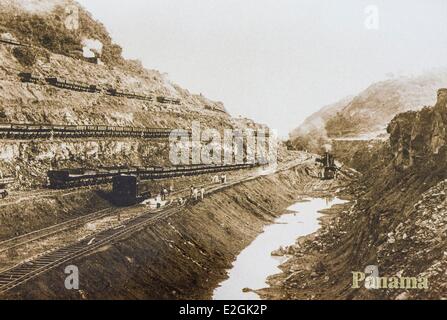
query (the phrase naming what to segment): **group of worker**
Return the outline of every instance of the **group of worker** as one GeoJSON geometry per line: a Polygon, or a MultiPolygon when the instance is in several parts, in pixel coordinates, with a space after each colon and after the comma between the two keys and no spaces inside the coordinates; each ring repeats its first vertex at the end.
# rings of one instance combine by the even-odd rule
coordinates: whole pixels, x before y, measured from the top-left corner
{"type": "MultiPolygon", "coordinates": [[[[206,191],[204,186],[200,187],[190,186],[190,199],[196,201],[200,200],[204,200],[205,195],[205,191],[206,191]]],[[[168,190],[166,187],[162,187],[160,194],[161,200],[164,201],[174,192],[172,184],[168,190]]],[[[213,183],[219,183],[223,184],[227,183],[227,176],[225,175],[217,176],[217,175],[212,178],[213,183]]],[[[187,199],[179,198],[178,200],[181,205],[185,203],[187,199]]]]}
{"type": "Polygon", "coordinates": [[[225,184],[227,181],[227,176],[225,175],[221,175],[220,178],[217,174],[216,176],[213,176],[212,181],[214,183],[218,183],[225,184]]]}
{"type": "Polygon", "coordinates": [[[200,189],[196,187],[192,186],[190,188],[190,195],[191,199],[195,200],[195,201],[199,200],[199,195],[201,200],[204,200],[205,192],[205,188],[202,186],[200,189]]]}

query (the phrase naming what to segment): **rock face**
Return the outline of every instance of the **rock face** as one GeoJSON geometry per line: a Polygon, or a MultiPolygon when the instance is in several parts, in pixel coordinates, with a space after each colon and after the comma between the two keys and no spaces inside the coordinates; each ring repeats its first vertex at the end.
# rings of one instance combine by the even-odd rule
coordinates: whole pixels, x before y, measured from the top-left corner
{"type": "Polygon", "coordinates": [[[427,166],[428,164],[435,165],[446,161],[447,157],[447,89],[440,89],[438,92],[438,99],[436,105],[430,108],[425,108],[418,112],[409,112],[400,114],[394,118],[388,127],[388,131],[390,135],[390,143],[394,157],[394,162],[397,167],[406,169],[414,165],[422,165],[427,166]]]}

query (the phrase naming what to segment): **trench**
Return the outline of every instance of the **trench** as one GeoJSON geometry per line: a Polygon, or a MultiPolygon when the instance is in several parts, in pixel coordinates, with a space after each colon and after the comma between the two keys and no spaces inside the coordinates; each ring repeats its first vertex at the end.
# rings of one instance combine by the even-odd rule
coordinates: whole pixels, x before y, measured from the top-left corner
{"type": "Polygon", "coordinates": [[[231,269],[227,271],[228,275],[228,279],[220,283],[218,287],[214,290],[213,297],[214,300],[258,300],[261,298],[253,291],[268,287],[267,280],[268,277],[282,272],[278,267],[288,259],[287,255],[283,256],[272,256],[272,252],[280,248],[289,246],[295,243],[297,238],[311,234],[317,231],[320,227],[321,210],[328,209],[334,205],[346,202],[338,198],[310,198],[309,200],[298,202],[288,207],[282,215],[276,219],[274,223],[264,228],[264,231],[247,247],[239,254],[231,269]]]}

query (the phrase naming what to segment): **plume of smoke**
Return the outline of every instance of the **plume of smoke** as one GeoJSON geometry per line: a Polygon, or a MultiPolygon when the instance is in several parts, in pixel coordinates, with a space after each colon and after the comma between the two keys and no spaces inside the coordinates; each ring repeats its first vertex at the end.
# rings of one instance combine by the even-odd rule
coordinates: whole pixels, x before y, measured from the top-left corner
{"type": "Polygon", "coordinates": [[[101,41],[94,39],[84,39],[82,40],[83,50],[83,56],[87,58],[92,58],[97,56],[101,56],[103,47],[103,45],[101,41]]]}

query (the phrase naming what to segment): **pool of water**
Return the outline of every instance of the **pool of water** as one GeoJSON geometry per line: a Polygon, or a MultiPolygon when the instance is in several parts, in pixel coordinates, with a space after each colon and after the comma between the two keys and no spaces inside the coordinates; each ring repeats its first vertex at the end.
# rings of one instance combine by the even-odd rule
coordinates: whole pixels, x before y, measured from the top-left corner
{"type": "Polygon", "coordinates": [[[268,286],[266,281],[269,276],[282,272],[278,267],[288,258],[286,257],[275,257],[271,256],[271,252],[283,247],[294,244],[297,238],[313,233],[319,229],[320,226],[318,218],[322,215],[318,211],[329,208],[334,205],[346,202],[337,198],[326,199],[324,198],[315,198],[305,202],[300,202],[290,206],[282,216],[276,219],[275,223],[266,227],[263,233],[258,236],[250,245],[241,252],[234,263],[232,268],[228,272],[229,278],[221,283],[215,290],[213,296],[213,300],[259,300],[259,296],[255,293],[251,292],[243,292],[243,288],[249,288],[255,290],[264,288],[268,286]]]}

